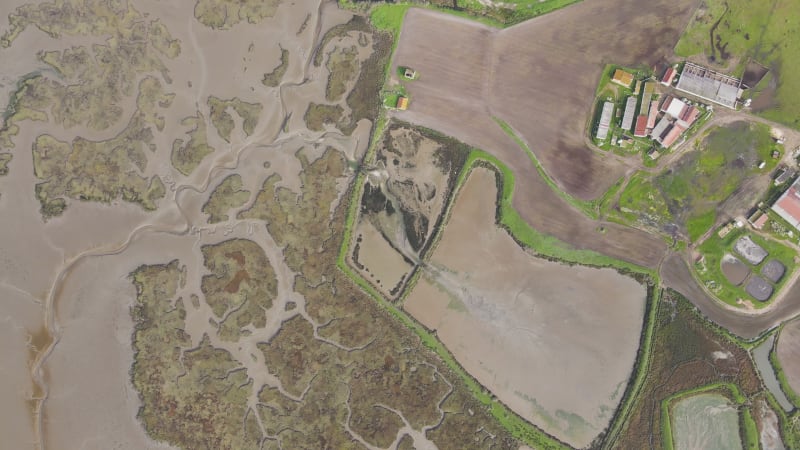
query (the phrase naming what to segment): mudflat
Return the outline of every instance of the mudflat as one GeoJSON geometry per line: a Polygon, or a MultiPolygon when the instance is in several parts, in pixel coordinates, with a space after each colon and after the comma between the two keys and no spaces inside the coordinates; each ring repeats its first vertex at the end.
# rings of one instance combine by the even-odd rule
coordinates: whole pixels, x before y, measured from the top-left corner
{"type": "Polygon", "coordinates": [[[423,271],[423,278],[405,302],[405,308],[426,326],[432,328],[465,368],[502,401],[523,417],[565,442],[578,447],[585,447],[607,426],[624,392],[637,352],[645,305],[646,289],[637,282],[610,269],[599,269],[555,263],[534,257],[521,248],[493,219],[497,194],[494,171],[476,167],[459,193],[440,242],[423,271]]]}

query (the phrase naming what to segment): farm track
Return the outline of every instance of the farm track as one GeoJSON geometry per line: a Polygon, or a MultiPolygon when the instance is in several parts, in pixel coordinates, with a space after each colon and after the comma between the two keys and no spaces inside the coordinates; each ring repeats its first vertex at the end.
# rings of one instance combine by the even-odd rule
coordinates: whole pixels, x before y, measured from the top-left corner
{"type": "MultiPolygon", "coordinates": [[[[589,0],[504,30],[497,30],[478,23],[429,10],[413,8],[408,11],[390,70],[395,74],[397,66],[411,66],[420,73],[420,78],[406,85],[413,102],[409,110],[392,113],[401,120],[432,128],[492,154],[511,169],[516,177],[513,206],[528,224],[577,248],[594,251],[660,272],[665,286],[685,294],[710,319],[744,338],[752,338],[800,312],[800,306],[783,301],[758,316],[728,309],[707,295],[692,276],[682,255],[671,252],[665,240],[641,230],[601,220],[591,220],[556,194],[540,175],[526,153],[493,121],[494,116],[508,123],[536,155],[546,172],[563,191],[582,200],[596,199],[623,175],[639,168],[642,164],[604,157],[588,147],[585,141],[585,119],[591,111],[597,75],[608,61],[628,65],[654,64],[672,55],[671,43],[676,41],[698,2],[694,0],[653,0],[644,14],[641,3],[630,0],[614,0],[604,3],[589,0]],[[586,30],[586,23],[596,24],[594,29],[586,30]]],[[[742,120],[773,124],[753,115],[721,111],[704,128],[742,120]]],[[[782,298],[800,298],[800,285],[794,285],[782,298]]],[[[786,149],[800,143],[800,135],[789,134],[786,149]]],[[[695,140],[688,141],[682,149],[690,149],[695,140]]],[[[671,158],[678,158],[684,151],[677,151],[671,158]]]]}

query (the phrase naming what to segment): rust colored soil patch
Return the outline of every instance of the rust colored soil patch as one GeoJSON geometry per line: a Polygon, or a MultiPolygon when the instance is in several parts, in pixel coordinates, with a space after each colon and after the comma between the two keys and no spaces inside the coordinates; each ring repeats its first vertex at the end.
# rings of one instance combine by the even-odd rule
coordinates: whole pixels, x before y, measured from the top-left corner
{"type": "Polygon", "coordinates": [[[429,265],[423,269],[428,279],[407,299],[406,308],[421,321],[436,329],[439,337],[468,371],[513,410],[563,441],[579,447],[587,446],[608,424],[623,393],[635,359],[643,318],[645,289],[634,280],[610,270],[565,265],[535,258],[521,249],[509,235],[495,224],[494,215],[497,192],[494,172],[478,167],[473,171],[458,197],[451,218],[429,265]]]}

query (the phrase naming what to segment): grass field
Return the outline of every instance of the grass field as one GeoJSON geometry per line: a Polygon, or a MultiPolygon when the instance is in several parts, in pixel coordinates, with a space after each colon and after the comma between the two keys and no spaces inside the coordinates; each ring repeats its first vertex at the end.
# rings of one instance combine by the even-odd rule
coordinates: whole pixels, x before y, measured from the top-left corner
{"type": "Polygon", "coordinates": [[[639,172],[634,175],[620,197],[618,209],[613,210],[613,205],[607,205],[606,210],[609,215],[629,224],[639,223],[661,229],[673,222],[681,227],[693,243],[714,225],[719,205],[731,196],[747,179],[771,171],[777,163],[770,155],[776,147],[771,138],[769,126],[739,122],[726,127],[712,129],[696,150],[687,153],[672,167],[650,179],[645,172],[639,172]],[[762,170],[757,167],[762,160],[766,164],[762,170]]]}
{"type": "MultiPolygon", "coordinates": [[[[721,238],[714,232],[698,249],[705,258],[703,262],[695,264],[695,271],[701,282],[721,300],[730,305],[738,307],[742,306],[737,300],[741,298],[749,301],[757,309],[765,307],[769,302],[760,302],[755,300],[745,291],[744,286],[735,286],[729,282],[722,272],[720,265],[724,253],[734,254],[732,247],[738,238],[747,234],[751,237],[753,241],[765,249],[769,254],[765,261],[773,258],[782,262],[786,267],[786,274],[775,287],[775,291],[771,298],[775,297],[788,279],[796,266],[794,259],[797,254],[795,250],[776,241],[748,232],[744,229],[735,228],[725,238],[721,238]]],[[[764,262],[754,267],[748,265],[754,274],[759,272],[764,262]]]]}
{"type": "Polygon", "coordinates": [[[800,69],[800,23],[796,19],[800,14],[800,3],[795,0],[767,0],[755,2],[748,0],[705,0],[698,10],[675,48],[676,55],[687,57],[703,58],[741,77],[749,57],[770,68],[776,82],[774,86],[765,89],[753,103],[753,109],[765,117],[800,129],[800,78],[795,75],[800,69]]]}

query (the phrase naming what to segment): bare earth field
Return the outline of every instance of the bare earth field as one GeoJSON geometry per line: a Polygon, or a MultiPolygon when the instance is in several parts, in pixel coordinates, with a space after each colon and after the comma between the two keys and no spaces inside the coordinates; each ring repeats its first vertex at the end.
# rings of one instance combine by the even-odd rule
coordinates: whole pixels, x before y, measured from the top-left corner
{"type": "MultiPolygon", "coordinates": [[[[616,161],[595,154],[583,145],[583,129],[588,118],[594,88],[603,66],[601,62],[583,67],[584,78],[576,80],[577,74],[550,69],[550,59],[560,62],[570,58],[581,62],[608,38],[595,37],[617,35],[617,18],[640,13],[641,9],[630,2],[619,2],[620,6],[604,5],[608,18],[598,19],[595,3],[590,0],[502,31],[450,16],[425,10],[409,9],[393,63],[393,74],[395,66],[411,66],[421,74],[419,79],[407,84],[412,100],[409,110],[396,113],[398,118],[435,129],[493,154],[514,171],[516,178],[513,205],[525,220],[539,231],[553,235],[579,248],[586,248],[649,267],[656,267],[667,247],[664,242],[643,232],[619,225],[589,220],[556,195],[542,179],[527,155],[493,120],[494,115],[509,123],[520,133],[558,185],[578,198],[596,198],[625,172],[626,168],[616,161]],[[573,21],[596,24],[587,35],[567,45],[558,32],[573,21]],[[521,101],[549,109],[546,113],[524,108],[521,101]],[[540,85],[532,74],[542,75],[550,84],[540,85]],[[565,75],[565,82],[554,82],[553,78],[565,75]],[[561,104],[564,99],[573,99],[574,103],[561,104]],[[602,226],[606,231],[602,234],[596,230],[602,226]],[[575,100],[587,91],[582,101],[575,100]]],[[[621,46],[613,56],[605,48],[602,53],[621,61],[633,61],[641,50],[621,46]]],[[[688,2],[669,3],[675,14],[689,11],[688,2]]],[[[633,38],[625,42],[642,42],[633,38]]],[[[580,25],[576,30],[587,31],[580,25]]]]}
{"type": "Polygon", "coordinates": [[[795,393],[800,392],[800,321],[794,320],[785,325],[778,338],[777,349],[778,360],[789,384],[791,388],[795,393]]]}
{"type": "Polygon", "coordinates": [[[518,448],[518,444],[433,353],[422,348],[419,338],[393,320],[336,268],[336,258],[343,234],[343,203],[355,173],[351,168],[363,157],[376,116],[383,64],[388,60],[389,38],[331,2],[201,2],[178,5],[153,0],[56,2],[43,5],[13,1],[0,5],[0,61],[15,61],[0,68],[0,89],[13,103],[0,129],[0,148],[13,154],[8,174],[0,177],[0,276],[3,386],[0,390],[0,432],[3,448],[162,448],[350,448],[395,447],[401,442],[421,448],[518,448]],[[314,101],[341,113],[315,130],[305,116],[314,101]]]}
{"type": "Polygon", "coordinates": [[[427,326],[433,329],[465,368],[501,400],[522,416],[562,440],[580,448],[588,445],[608,424],[625,389],[637,351],[645,303],[646,289],[634,280],[610,270],[565,265],[536,258],[528,254],[503,230],[495,226],[494,215],[497,194],[494,171],[476,167],[458,195],[442,238],[424,271],[425,277],[406,301],[405,308],[427,326]]]}

